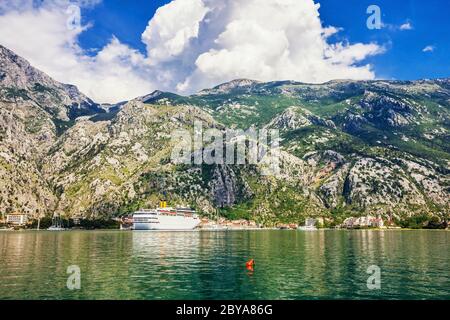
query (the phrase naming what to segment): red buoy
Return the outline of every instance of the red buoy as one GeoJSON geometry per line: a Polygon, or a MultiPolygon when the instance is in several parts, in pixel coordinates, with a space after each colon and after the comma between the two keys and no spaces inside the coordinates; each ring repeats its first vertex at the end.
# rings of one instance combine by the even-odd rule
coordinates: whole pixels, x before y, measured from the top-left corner
{"type": "Polygon", "coordinates": [[[246,268],[251,271],[253,271],[253,269],[255,264],[254,259],[250,259],[250,260],[246,262],[246,268]]]}

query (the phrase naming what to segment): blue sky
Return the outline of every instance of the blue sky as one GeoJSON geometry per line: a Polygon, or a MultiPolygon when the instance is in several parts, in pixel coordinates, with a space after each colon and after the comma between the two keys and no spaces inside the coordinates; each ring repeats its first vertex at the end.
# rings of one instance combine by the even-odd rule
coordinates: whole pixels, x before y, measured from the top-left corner
{"type": "Polygon", "coordinates": [[[450,24],[448,18],[450,4],[449,0],[321,0],[60,0],[0,0],[0,43],[28,60],[33,65],[59,81],[76,85],[86,94],[98,102],[116,102],[131,99],[158,90],[189,94],[238,78],[245,78],[263,81],[288,80],[315,83],[321,83],[334,79],[390,79],[407,80],[450,77],[450,24]],[[382,28],[371,30],[367,27],[367,8],[376,4],[381,10],[382,28]]]}
{"type": "Polygon", "coordinates": [[[114,35],[123,42],[144,52],[146,49],[144,44],[141,40],[141,34],[145,29],[149,21],[153,16],[157,8],[164,5],[171,1],[147,0],[106,0],[91,9],[86,9],[83,15],[83,23],[85,24],[90,22],[94,25],[80,36],[80,42],[83,48],[101,48],[107,44],[112,36],[114,35]]]}
{"type": "MultiPolygon", "coordinates": [[[[386,46],[386,53],[368,58],[367,62],[373,64],[378,78],[409,80],[427,78],[450,77],[450,24],[449,20],[450,8],[450,1],[444,0],[386,0],[382,1],[366,0],[322,0],[317,2],[321,4],[320,17],[324,25],[332,25],[344,29],[334,38],[354,42],[368,42],[375,41],[386,46]],[[392,26],[379,30],[369,30],[366,26],[367,15],[366,10],[370,4],[377,4],[381,9],[383,23],[392,26]],[[413,30],[401,31],[395,28],[407,22],[411,23],[413,30]],[[422,51],[428,44],[436,48],[433,52],[426,52],[422,51]]],[[[171,1],[149,0],[107,0],[91,9],[85,10],[82,21],[94,23],[92,27],[80,36],[80,42],[83,48],[103,48],[114,34],[122,42],[140,50],[143,54],[147,50],[141,39],[141,34],[159,6],[164,5],[171,1]]]]}
{"type": "Polygon", "coordinates": [[[353,0],[340,1],[328,0],[322,0],[321,17],[325,23],[343,27],[343,35],[352,41],[365,42],[373,40],[387,45],[386,53],[369,59],[374,65],[378,77],[410,80],[414,79],[446,77],[450,77],[450,1],[442,0],[397,0],[393,1],[353,0]],[[361,15],[370,4],[378,4],[381,9],[383,23],[398,26],[408,21],[414,29],[406,31],[386,28],[379,30],[368,30],[365,26],[365,20],[367,16],[361,15]],[[428,45],[434,46],[436,51],[426,53],[421,51],[428,45]]]}

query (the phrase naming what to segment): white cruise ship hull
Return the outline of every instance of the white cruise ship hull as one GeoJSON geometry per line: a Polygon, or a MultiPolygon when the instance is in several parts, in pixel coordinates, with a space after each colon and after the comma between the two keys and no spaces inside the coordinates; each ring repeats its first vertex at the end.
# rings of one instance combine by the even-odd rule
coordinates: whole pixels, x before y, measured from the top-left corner
{"type": "Polygon", "coordinates": [[[174,215],[175,216],[163,215],[140,215],[138,219],[135,219],[133,226],[134,231],[135,230],[192,230],[196,228],[200,223],[200,219],[197,217],[189,217],[174,215]]]}

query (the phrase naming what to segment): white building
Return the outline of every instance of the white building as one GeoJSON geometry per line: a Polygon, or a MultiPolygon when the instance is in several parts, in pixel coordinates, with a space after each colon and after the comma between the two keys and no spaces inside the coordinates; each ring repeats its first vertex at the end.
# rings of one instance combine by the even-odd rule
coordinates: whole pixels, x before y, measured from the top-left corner
{"type": "Polygon", "coordinates": [[[353,228],[355,226],[355,222],[356,218],[352,217],[348,218],[346,218],[343,223],[342,226],[346,228],[353,228]]]}
{"type": "Polygon", "coordinates": [[[373,216],[367,215],[368,216],[356,217],[358,218],[352,217],[348,218],[344,220],[342,226],[346,228],[364,227],[368,227],[383,228],[384,226],[384,222],[380,216],[377,218],[373,216]]]}
{"type": "Polygon", "coordinates": [[[22,226],[27,224],[28,220],[28,216],[25,214],[19,214],[15,213],[17,214],[8,214],[6,217],[6,223],[9,224],[17,226],[22,226]]]}
{"type": "Polygon", "coordinates": [[[377,228],[384,228],[384,222],[382,218],[380,217],[376,218],[375,218],[371,220],[371,226],[377,228]]]}
{"type": "Polygon", "coordinates": [[[311,218],[307,218],[305,221],[305,227],[313,227],[315,226],[317,221],[315,220],[317,219],[311,218]]]}
{"type": "Polygon", "coordinates": [[[373,217],[369,216],[361,217],[357,218],[355,224],[360,227],[366,227],[370,226],[370,222],[373,217]]]}

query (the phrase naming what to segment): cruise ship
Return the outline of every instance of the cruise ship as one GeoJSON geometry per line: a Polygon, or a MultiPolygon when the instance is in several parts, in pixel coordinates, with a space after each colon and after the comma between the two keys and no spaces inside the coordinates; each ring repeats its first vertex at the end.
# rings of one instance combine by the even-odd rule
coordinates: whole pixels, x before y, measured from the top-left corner
{"type": "Polygon", "coordinates": [[[200,219],[194,210],[187,208],[176,208],[166,207],[165,203],[162,203],[161,207],[157,209],[144,209],[134,212],[133,217],[133,230],[193,230],[201,223],[200,219]]]}

